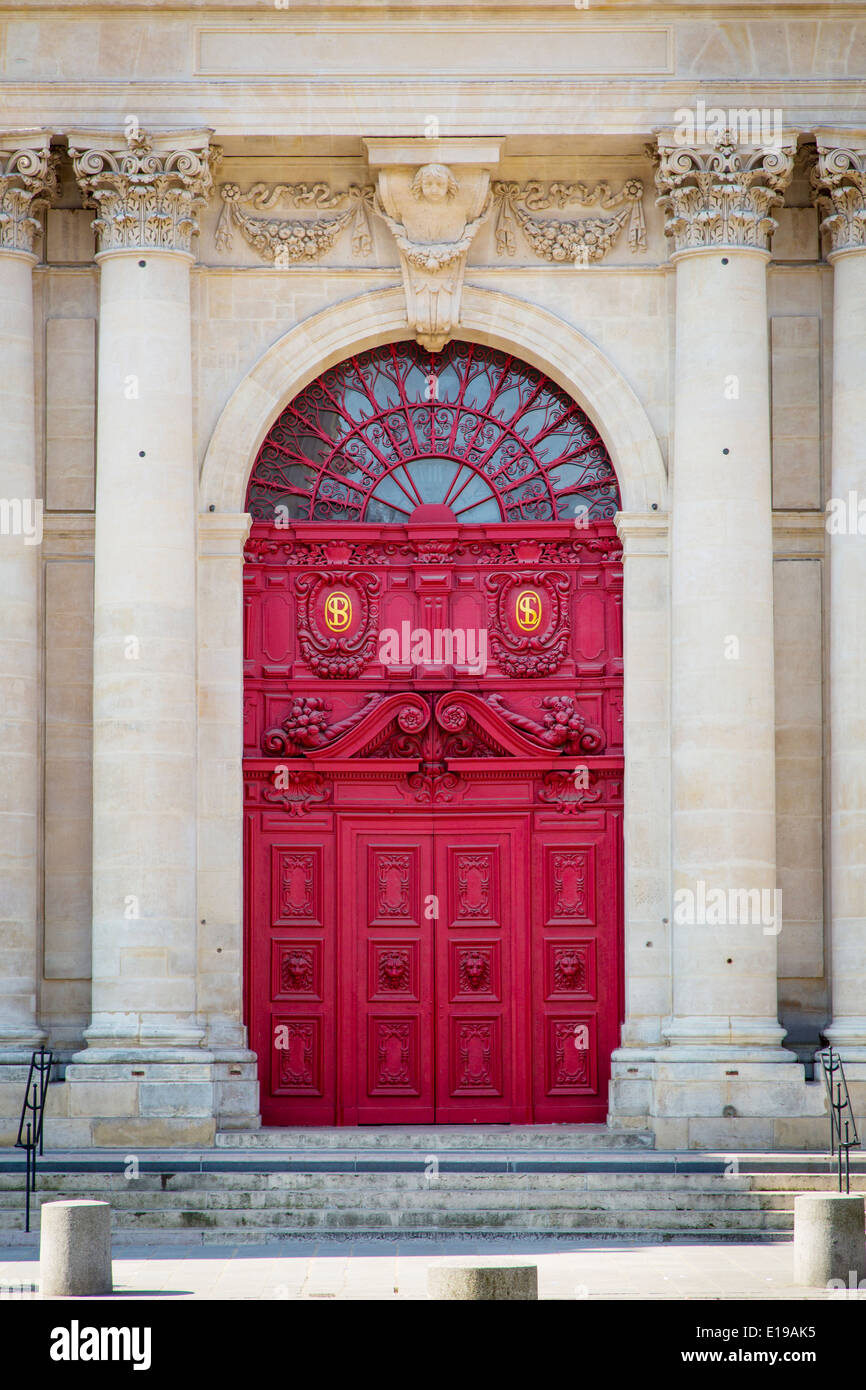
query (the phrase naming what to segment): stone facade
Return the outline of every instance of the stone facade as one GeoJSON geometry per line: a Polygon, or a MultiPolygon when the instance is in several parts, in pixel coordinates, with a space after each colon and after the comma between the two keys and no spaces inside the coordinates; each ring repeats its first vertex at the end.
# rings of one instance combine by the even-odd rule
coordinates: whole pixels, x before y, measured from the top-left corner
{"type": "Polygon", "coordinates": [[[866,126],[851,113],[850,88],[866,64],[866,20],[842,6],[651,5],[440,4],[294,9],[247,0],[201,7],[142,0],[52,7],[26,0],[0,21],[4,101],[0,142],[0,652],[2,801],[0,943],[0,1143],[14,1141],[29,1048],[48,1038],[66,1073],[49,1094],[49,1145],[210,1143],[216,1129],[257,1125],[256,1063],[243,1024],[241,777],[241,555],[246,481],[262,437],[289,398],[328,366],[359,350],[412,335],[433,348],[453,336],[510,350],[557,380],[592,416],[618,470],[625,563],[625,1020],[611,1088],[611,1126],[651,1131],[663,1147],[820,1147],[827,1139],[822,1089],[808,1084],[791,1044],[814,1050],[821,1032],[841,1050],[860,1112],[866,1102],[866,455],[862,381],[866,352],[866,126]],[[676,906],[702,882],[706,890],[782,892],[781,928],[684,921],[676,906]]]}

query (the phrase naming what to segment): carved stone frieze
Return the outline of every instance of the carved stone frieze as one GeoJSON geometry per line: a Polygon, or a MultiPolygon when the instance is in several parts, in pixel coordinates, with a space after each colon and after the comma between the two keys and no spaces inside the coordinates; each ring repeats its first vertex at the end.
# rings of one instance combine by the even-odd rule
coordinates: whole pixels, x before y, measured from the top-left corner
{"type": "Polygon", "coordinates": [[[270,185],[258,182],[244,194],[236,183],[225,183],[220,189],[223,205],[215,236],[216,248],[227,252],[232,249],[234,227],[238,228],[248,243],[265,259],[283,268],[294,263],[318,259],[330,249],[344,230],[351,225],[351,247],[353,255],[369,255],[373,248],[368,213],[374,194],[373,186],[350,185],[345,191],[335,191],[325,182],[270,185]],[[314,217],[295,218],[279,215],[290,207],[314,209],[314,217]]]}
{"type": "Polygon", "coordinates": [[[0,133],[0,250],[31,252],[34,238],[40,224],[34,213],[48,202],[57,189],[56,163],[50,149],[50,133],[43,131],[0,133]]]}
{"type": "Polygon", "coordinates": [[[822,218],[821,229],[830,238],[830,254],[866,247],[866,138],[850,145],[840,145],[823,138],[819,131],[817,142],[817,156],[811,172],[811,180],[819,212],[822,218]]]}
{"type": "Polygon", "coordinates": [[[551,262],[571,262],[582,265],[601,260],[628,225],[628,245],[633,253],[646,248],[646,230],[642,207],[643,185],[639,179],[628,179],[615,194],[608,183],[601,182],[592,187],[580,182],[530,180],[524,184],[506,181],[495,181],[492,192],[496,205],[495,236],[497,253],[514,257],[516,251],[518,226],[535,254],[551,262]],[[538,217],[537,213],[552,208],[564,208],[571,204],[598,207],[605,210],[622,209],[609,218],[593,217],[570,220],[538,217]]]}
{"type": "Polygon", "coordinates": [[[793,169],[794,140],[767,148],[740,145],[730,131],[721,132],[708,146],[683,146],[662,135],[657,148],[647,147],[657,162],[655,181],[660,195],[656,201],[666,214],[665,233],[674,240],[676,251],[727,246],[769,250],[769,239],[777,225],[771,211],[780,206],[793,169]]]}
{"type": "Polygon", "coordinates": [[[123,137],[81,131],[69,135],[69,146],[76,178],[85,196],[86,205],[95,208],[100,252],[131,249],[190,252],[192,238],[198,231],[198,212],[206,203],[213,186],[213,172],[221,157],[221,150],[209,145],[209,131],[149,134],[137,128],[123,137]]]}

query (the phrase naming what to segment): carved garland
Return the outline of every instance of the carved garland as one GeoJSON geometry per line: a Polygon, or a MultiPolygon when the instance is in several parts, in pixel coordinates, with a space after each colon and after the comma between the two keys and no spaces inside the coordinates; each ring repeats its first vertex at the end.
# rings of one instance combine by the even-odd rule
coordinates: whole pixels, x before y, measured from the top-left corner
{"type": "Polygon", "coordinates": [[[296,262],[318,259],[332,247],[340,233],[351,224],[351,248],[354,255],[369,255],[372,250],[372,239],[368,213],[374,194],[374,187],[353,185],[344,191],[333,191],[327,182],[269,185],[256,183],[244,194],[236,183],[227,183],[220,188],[223,205],[215,236],[217,249],[228,251],[232,249],[234,228],[238,227],[247,242],[265,258],[280,268],[296,262]],[[282,203],[298,208],[309,207],[319,210],[343,209],[334,216],[294,219],[277,216],[263,217],[251,214],[276,212],[282,203]]]}
{"type": "Polygon", "coordinates": [[[600,182],[593,189],[580,182],[544,182],[533,179],[522,185],[516,182],[496,181],[492,187],[497,209],[495,224],[496,250],[501,255],[515,256],[517,243],[516,232],[518,225],[535,254],[551,262],[572,261],[582,265],[601,260],[616,241],[624,227],[628,226],[628,243],[632,253],[646,249],[646,230],[642,206],[643,184],[639,179],[628,179],[616,194],[607,182],[600,182]],[[612,217],[566,220],[537,217],[537,213],[553,207],[564,208],[570,204],[585,206],[597,205],[604,209],[623,208],[612,217]]]}

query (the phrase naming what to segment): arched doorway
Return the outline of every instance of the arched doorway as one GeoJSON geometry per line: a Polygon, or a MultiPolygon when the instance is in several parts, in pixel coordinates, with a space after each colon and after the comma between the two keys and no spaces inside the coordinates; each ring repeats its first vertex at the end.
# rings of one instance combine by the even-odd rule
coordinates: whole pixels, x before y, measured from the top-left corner
{"type": "Polygon", "coordinates": [[[254,519],[245,554],[245,881],[247,1010],[252,1045],[259,1056],[263,1119],[270,1124],[597,1121],[604,1117],[611,1050],[617,1045],[621,1006],[622,864],[622,730],[621,553],[612,522],[620,497],[608,451],[585,412],[542,372],[498,350],[456,341],[435,357],[411,341],[378,347],[335,365],[301,391],[268,430],[249,480],[247,507],[254,519]]]}

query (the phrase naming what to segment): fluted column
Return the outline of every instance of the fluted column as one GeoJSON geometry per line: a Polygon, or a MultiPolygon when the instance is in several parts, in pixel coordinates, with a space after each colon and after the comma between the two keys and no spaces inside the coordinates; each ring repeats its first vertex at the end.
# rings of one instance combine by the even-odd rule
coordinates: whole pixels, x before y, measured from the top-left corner
{"type": "Polygon", "coordinates": [[[88,204],[96,209],[100,267],[98,441],[95,551],[94,672],[93,986],[88,1048],[198,1046],[203,1036],[196,1011],[196,518],[192,420],[190,296],[191,237],[197,232],[196,216],[212,185],[208,132],[186,132],[125,138],[77,131],[68,137],[76,174],[88,204]]]}
{"type": "Polygon", "coordinates": [[[0,133],[0,820],[0,1050],[28,1049],[45,1038],[37,1023],[37,986],[39,978],[38,835],[40,772],[38,735],[39,687],[39,564],[42,506],[37,487],[35,439],[33,285],[33,237],[39,225],[33,213],[56,187],[48,131],[0,133]]]}
{"type": "Polygon", "coordinates": [[[827,517],[830,582],[830,827],[832,1023],[825,1033],[845,1056],[866,1060],[866,393],[866,132],[837,132],[817,131],[818,157],[813,176],[834,279],[831,481],[827,517]]]}
{"type": "Polygon", "coordinates": [[[710,148],[685,148],[662,138],[656,179],[676,266],[676,350],[671,569],[672,669],[672,917],[673,1014],[664,1031],[670,1043],[691,1048],[777,1048],[783,1035],[777,1012],[777,924],[772,909],[776,889],[772,536],[766,276],[773,211],[792,172],[792,146],[772,151],[741,149],[726,134],[710,148]]]}

